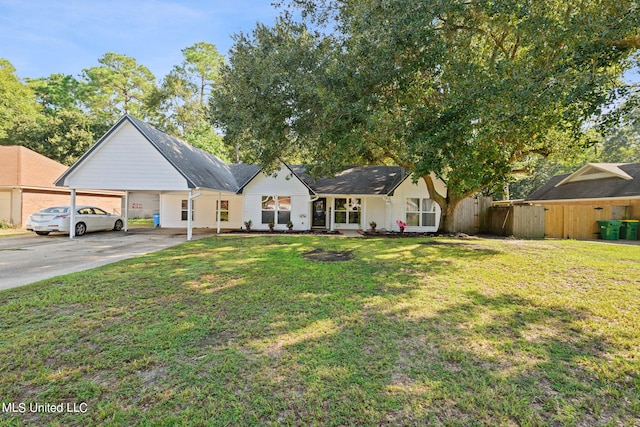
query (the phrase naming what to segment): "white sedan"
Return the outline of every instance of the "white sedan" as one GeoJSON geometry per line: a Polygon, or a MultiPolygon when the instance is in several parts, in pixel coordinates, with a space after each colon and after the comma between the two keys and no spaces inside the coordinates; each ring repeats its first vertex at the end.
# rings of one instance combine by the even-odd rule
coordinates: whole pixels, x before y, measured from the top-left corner
{"type": "MultiPolygon", "coordinates": [[[[92,206],[77,206],[75,217],[75,236],[81,236],[87,232],[103,230],[111,230],[118,231],[123,228],[123,221],[119,215],[111,214],[100,208],[92,206]]],[[[47,235],[51,232],[70,232],[70,224],[71,210],[69,206],[59,206],[45,209],[30,215],[26,223],[26,229],[30,231],[34,231],[39,235],[47,235]]]]}

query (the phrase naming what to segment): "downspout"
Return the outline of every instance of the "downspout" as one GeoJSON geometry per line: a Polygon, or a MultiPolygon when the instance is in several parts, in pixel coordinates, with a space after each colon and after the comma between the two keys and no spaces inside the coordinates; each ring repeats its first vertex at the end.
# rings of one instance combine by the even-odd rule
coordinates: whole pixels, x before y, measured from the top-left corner
{"type": "Polygon", "coordinates": [[[202,193],[199,191],[193,195],[192,190],[191,188],[189,191],[188,201],[188,205],[187,234],[187,241],[191,241],[192,239],[192,216],[193,212],[192,203],[193,199],[199,197],[202,193]]]}
{"type": "Polygon", "coordinates": [[[75,235],[75,222],[76,214],[75,216],[76,206],[76,188],[72,189],[71,190],[70,213],[70,228],[69,233],[70,239],[74,239],[75,235]]]}

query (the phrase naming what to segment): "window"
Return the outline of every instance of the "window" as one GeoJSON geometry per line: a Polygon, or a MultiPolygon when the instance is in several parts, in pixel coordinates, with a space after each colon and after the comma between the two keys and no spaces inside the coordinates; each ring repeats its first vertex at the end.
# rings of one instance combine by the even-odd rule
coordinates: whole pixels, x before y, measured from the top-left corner
{"type": "Polygon", "coordinates": [[[335,198],[335,223],[340,224],[360,224],[361,216],[361,199],[357,198],[335,198]]]}
{"type": "Polygon", "coordinates": [[[218,212],[220,212],[220,218],[219,220],[225,222],[225,221],[229,221],[229,201],[227,200],[219,200],[221,201],[216,201],[216,221],[218,221],[218,216],[218,212]]]}
{"type": "MultiPolygon", "coordinates": [[[[187,221],[188,217],[188,200],[182,200],[181,205],[181,220],[183,221],[187,221]]],[[[191,220],[193,221],[195,218],[195,201],[192,200],[192,215],[191,220]]]]}
{"type": "Polygon", "coordinates": [[[291,215],[291,196],[278,196],[277,201],[278,219],[277,223],[286,225],[290,221],[291,215]]]}
{"type": "Polygon", "coordinates": [[[418,198],[406,198],[406,220],[407,226],[435,226],[436,214],[436,206],[432,199],[424,198],[422,199],[418,198]]]}
{"type": "Polygon", "coordinates": [[[290,220],[291,216],[291,196],[262,196],[262,224],[268,224],[272,222],[275,224],[282,224],[286,225],[290,220]]]}

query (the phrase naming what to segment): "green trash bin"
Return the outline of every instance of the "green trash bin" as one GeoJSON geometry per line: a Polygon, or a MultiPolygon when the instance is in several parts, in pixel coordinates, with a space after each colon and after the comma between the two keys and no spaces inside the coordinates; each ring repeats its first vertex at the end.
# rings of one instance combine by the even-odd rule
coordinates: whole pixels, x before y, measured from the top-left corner
{"type": "Polygon", "coordinates": [[[600,231],[600,235],[603,240],[619,240],[619,233],[621,225],[621,221],[613,220],[599,220],[597,222],[599,226],[600,231]]]}
{"type": "Polygon", "coordinates": [[[620,239],[634,240],[638,240],[638,229],[640,221],[636,220],[622,220],[619,235],[620,239]]]}

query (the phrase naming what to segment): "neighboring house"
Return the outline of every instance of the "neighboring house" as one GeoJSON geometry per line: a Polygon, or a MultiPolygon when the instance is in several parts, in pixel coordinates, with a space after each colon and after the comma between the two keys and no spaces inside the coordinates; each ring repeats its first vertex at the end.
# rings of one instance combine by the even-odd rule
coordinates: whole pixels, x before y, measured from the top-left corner
{"type": "MultiPolygon", "coordinates": [[[[68,170],[56,181],[56,185],[77,188],[119,191],[125,192],[126,205],[130,207],[129,200],[132,194],[158,196],[158,209],[161,227],[186,227],[189,240],[192,228],[240,229],[246,221],[252,221],[252,229],[266,230],[270,221],[274,221],[276,229],[285,230],[290,220],[295,230],[309,230],[313,228],[328,230],[351,229],[368,229],[370,221],[375,221],[380,229],[397,230],[396,220],[404,220],[408,225],[407,231],[437,232],[441,212],[439,206],[430,199],[426,184],[421,180],[415,185],[404,168],[387,166],[364,166],[347,169],[334,177],[315,180],[308,176],[303,167],[283,164],[275,174],[266,175],[258,165],[227,164],[215,156],[198,149],[177,138],[170,136],[135,118],[126,115],[68,170]]],[[[443,182],[437,178],[438,190],[446,191],[443,182]]]]}
{"type": "Polygon", "coordinates": [[[640,163],[589,163],[573,173],[556,176],[529,196],[525,201],[531,204],[545,206],[545,236],[555,238],[593,239],[598,237],[599,231],[597,221],[613,219],[640,219],[640,163]]]}
{"type": "MultiPolygon", "coordinates": [[[[31,213],[52,206],[69,204],[70,191],[55,186],[54,181],[67,170],[66,166],[59,163],[22,146],[0,146],[0,219],[8,222],[19,228],[24,224],[31,213]]],[[[121,195],[110,192],[92,192],[78,191],[78,203],[99,206],[113,213],[119,213],[121,209],[121,195]]]]}

